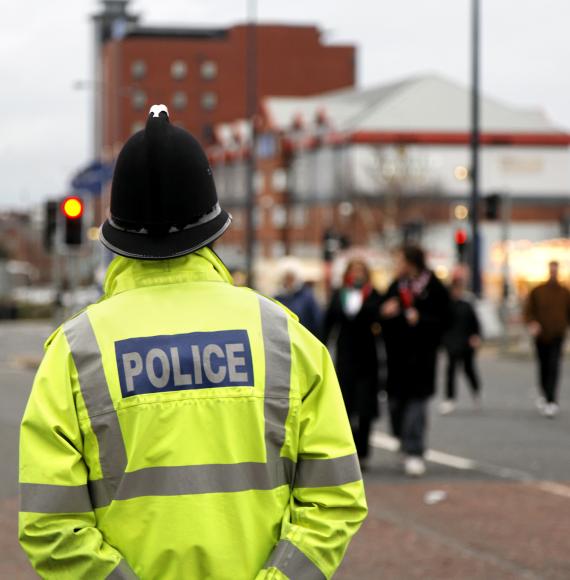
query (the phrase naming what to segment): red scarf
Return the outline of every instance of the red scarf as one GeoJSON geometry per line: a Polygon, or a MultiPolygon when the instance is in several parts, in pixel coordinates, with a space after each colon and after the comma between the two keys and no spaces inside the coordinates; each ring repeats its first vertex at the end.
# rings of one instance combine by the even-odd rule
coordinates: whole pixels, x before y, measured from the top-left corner
{"type": "Polygon", "coordinates": [[[405,278],[399,279],[398,286],[399,297],[403,308],[406,310],[413,307],[416,299],[423,293],[430,279],[431,275],[429,271],[425,270],[415,279],[405,278]]]}

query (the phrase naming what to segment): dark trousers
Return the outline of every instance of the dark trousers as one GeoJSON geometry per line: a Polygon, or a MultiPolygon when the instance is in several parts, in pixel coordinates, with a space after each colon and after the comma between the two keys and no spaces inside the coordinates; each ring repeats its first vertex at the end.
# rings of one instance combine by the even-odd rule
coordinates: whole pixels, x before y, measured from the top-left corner
{"type": "Polygon", "coordinates": [[[369,439],[371,427],[373,419],[368,415],[361,415],[350,419],[350,422],[357,452],[359,458],[364,459],[368,456],[369,450],[369,439]]]}
{"type": "Polygon", "coordinates": [[[475,365],[475,352],[472,348],[462,353],[448,353],[447,375],[446,388],[446,398],[454,401],[456,393],[456,372],[458,367],[462,366],[470,387],[474,395],[478,395],[480,391],[480,383],[477,371],[475,365]]]}
{"type": "Polygon", "coordinates": [[[357,452],[360,459],[365,459],[369,453],[369,437],[373,421],[378,415],[377,385],[376,371],[357,375],[340,372],[339,376],[342,394],[348,415],[357,452]]]}
{"type": "Polygon", "coordinates": [[[546,342],[536,340],[536,347],[539,365],[539,382],[544,397],[548,403],[555,403],[557,400],[557,391],[563,340],[559,338],[546,342]]]}
{"type": "Polygon", "coordinates": [[[417,456],[423,456],[425,451],[425,447],[427,424],[427,399],[404,399],[390,396],[389,401],[389,406],[392,430],[393,434],[400,442],[402,452],[408,455],[417,456]]]}

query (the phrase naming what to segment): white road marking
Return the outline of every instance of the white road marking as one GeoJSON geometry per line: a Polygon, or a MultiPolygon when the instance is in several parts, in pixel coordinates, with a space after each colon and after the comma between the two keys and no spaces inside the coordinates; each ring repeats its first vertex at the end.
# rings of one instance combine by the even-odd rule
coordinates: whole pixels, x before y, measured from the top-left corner
{"type": "MultiPolygon", "coordinates": [[[[509,468],[480,462],[467,458],[431,449],[428,449],[425,455],[426,460],[430,462],[462,470],[468,470],[479,471],[488,475],[505,479],[509,479],[526,483],[541,491],[570,499],[570,486],[550,481],[542,480],[537,480],[531,474],[518,470],[509,468]]],[[[370,442],[372,446],[381,449],[394,452],[398,451],[400,446],[397,439],[387,434],[380,431],[373,431],[370,442]]]]}
{"type": "Polygon", "coordinates": [[[554,482],[548,481],[541,481],[532,485],[534,486],[542,491],[563,497],[570,499],[570,486],[565,485],[554,482]]]}
{"type": "MultiPolygon", "coordinates": [[[[430,449],[425,456],[426,460],[435,463],[463,470],[472,470],[476,468],[475,462],[469,459],[430,449]]],[[[371,441],[372,446],[390,451],[397,451],[399,448],[399,443],[395,438],[382,432],[377,431],[372,434],[371,441]]]]}
{"type": "Polygon", "coordinates": [[[469,459],[430,449],[426,454],[426,459],[429,461],[463,470],[472,470],[477,468],[475,462],[469,459]]]}
{"type": "Polygon", "coordinates": [[[399,448],[399,444],[396,438],[390,436],[382,432],[374,431],[371,437],[371,445],[378,448],[390,451],[397,451],[399,448]]]}

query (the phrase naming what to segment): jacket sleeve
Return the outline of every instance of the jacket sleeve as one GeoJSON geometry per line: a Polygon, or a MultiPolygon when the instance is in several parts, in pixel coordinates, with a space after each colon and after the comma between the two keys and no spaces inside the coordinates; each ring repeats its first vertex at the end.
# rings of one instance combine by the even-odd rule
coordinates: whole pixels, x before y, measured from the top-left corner
{"type": "Polygon", "coordinates": [[[366,517],[367,511],[363,482],[350,428],[335,371],[328,352],[324,346],[316,341],[306,340],[297,354],[306,361],[301,365],[309,368],[314,365],[314,371],[306,373],[309,378],[301,402],[298,453],[295,477],[288,514],[283,524],[280,540],[257,579],[280,578],[319,580],[331,578],[341,562],[350,541],[366,517]]]}
{"type": "Polygon", "coordinates": [[[524,318],[526,323],[528,324],[536,320],[537,317],[535,304],[536,300],[536,293],[534,289],[529,293],[526,301],[524,309],[524,318]]]}
{"type": "Polygon", "coordinates": [[[448,291],[442,283],[433,275],[432,281],[428,284],[428,291],[430,294],[428,300],[428,308],[420,311],[418,327],[427,335],[437,336],[442,333],[448,328],[451,321],[451,304],[448,291]]]}
{"type": "Polygon", "coordinates": [[[385,317],[382,313],[382,307],[388,300],[396,298],[400,304],[401,308],[401,303],[398,291],[398,286],[397,282],[392,282],[384,294],[380,294],[378,301],[378,306],[379,320],[382,326],[383,330],[389,332],[401,325],[406,320],[402,312],[395,316],[391,317],[385,317]]]}
{"type": "Polygon", "coordinates": [[[60,330],[48,348],[37,374],[21,425],[20,440],[20,495],[19,538],[21,545],[36,571],[42,578],[62,580],[84,578],[97,579],[134,577],[119,552],[106,542],[97,526],[97,520],[92,506],[87,484],[88,470],[83,458],[83,440],[79,425],[72,385],[76,372],[64,334],[60,330]]]}
{"type": "Polygon", "coordinates": [[[479,318],[474,304],[469,304],[470,314],[471,319],[470,330],[470,334],[478,336],[482,339],[484,338],[482,334],[482,329],[479,318]]]}

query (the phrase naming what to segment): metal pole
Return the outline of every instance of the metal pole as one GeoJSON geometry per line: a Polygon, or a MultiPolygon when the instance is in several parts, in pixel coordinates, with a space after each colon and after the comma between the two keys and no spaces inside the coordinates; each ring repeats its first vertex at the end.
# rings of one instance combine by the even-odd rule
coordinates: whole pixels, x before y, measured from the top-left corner
{"type": "Polygon", "coordinates": [[[507,351],[509,340],[509,329],[508,325],[509,319],[510,274],[510,250],[509,246],[510,236],[510,229],[512,217],[512,201],[510,193],[505,193],[501,195],[501,233],[504,256],[503,260],[502,269],[503,286],[502,291],[501,310],[503,326],[503,349],[507,351]]]}
{"type": "Polygon", "coordinates": [[[256,144],[257,137],[256,133],[257,93],[257,49],[256,26],[257,0],[247,0],[248,21],[246,45],[246,115],[251,127],[251,134],[249,146],[249,155],[247,162],[246,218],[245,222],[246,226],[246,270],[247,286],[254,287],[254,266],[255,232],[254,216],[255,200],[256,144]]]}
{"type": "Polygon", "coordinates": [[[481,268],[479,220],[480,179],[479,162],[480,132],[480,103],[479,70],[480,22],[480,0],[472,0],[472,84],[471,107],[471,137],[470,141],[471,153],[471,169],[470,173],[472,186],[471,197],[471,204],[472,248],[471,259],[472,279],[472,290],[477,297],[481,297],[481,268]]]}
{"type": "MultiPolygon", "coordinates": [[[[93,114],[92,119],[92,129],[93,133],[92,140],[92,159],[99,159],[101,154],[102,146],[102,93],[95,89],[91,95],[92,99],[93,114]]],[[[102,33],[101,28],[102,26],[100,20],[94,20],[93,29],[93,77],[97,87],[102,82],[102,66],[101,61],[102,43],[101,39],[102,33]]]]}

